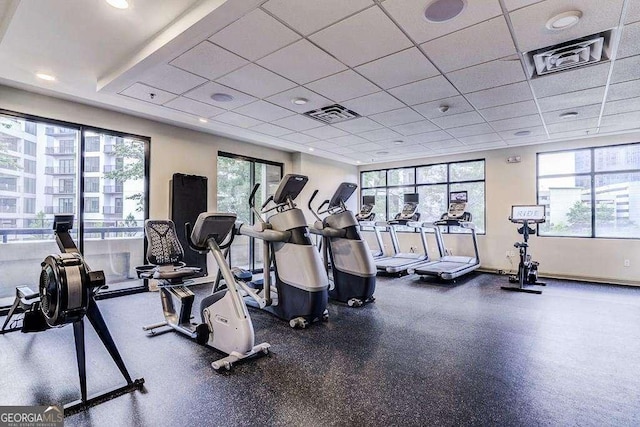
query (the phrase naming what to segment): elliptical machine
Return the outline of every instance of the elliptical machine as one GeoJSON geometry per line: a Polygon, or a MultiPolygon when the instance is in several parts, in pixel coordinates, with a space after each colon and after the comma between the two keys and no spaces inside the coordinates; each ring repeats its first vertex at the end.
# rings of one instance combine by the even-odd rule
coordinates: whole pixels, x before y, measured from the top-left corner
{"type": "Polygon", "coordinates": [[[321,235],[324,264],[330,283],[328,297],[341,302],[345,302],[351,307],[358,307],[375,300],[373,294],[375,290],[376,270],[373,258],[367,244],[360,235],[358,229],[358,223],[353,213],[346,208],[345,203],[351,196],[357,188],[356,184],[344,182],[338,188],[330,200],[326,200],[318,207],[317,212],[313,210],[312,203],[318,192],[316,189],[308,202],[309,209],[317,219],[315,225],[310,229],[312,233],[321,235]],[[329,214],[323,219],[319,216],[325,213],[329,214]],[[327,204],[326,210],[321,209],[327,204]]]}
{"type": "Polygon", "coordinates": [[[229,355],[210,364],[216,370],[223,367],[229,371],[235,362],[261,353],[268,354],[271,344],[265,343],[254,345],[254,329],[245,303],[238,290],[238,286],[226,261],[223,251],[231,245],[234,235],[233,230],[237,215],[228,213],[205,213],[199,215],[192,230],[189,223],[185,224],[186,234],[191,249],[204,254],[211,252],[228,286],[224,289],[216,290],[209,296],[203,299],[200,305],[201,323],[192,323],[191,316],[195,294],[185,286],[184,279],[191,277],[200,272],[199,268],[187,267],[182,263],[183,253],[182,247],[177,237],[174,223],[170,220],[145,220],[145,234],[149,242],[147,259],[151,264],[136,268],[140,278],[160,280],[160,292],[165,321],[144,327],[143,330],[153,333],[156,328],[168,327],[195,340],[200,344],[209,346],[229,355]]]}
{"type": "Polygon", "coordinates": [[[237,233],[262,240],[264,269],[263,279],[250,282],[246,284],[255,290],[257,294],[244,297],[248,305],[263,309],[288,322],[292,328],[306,328],[310,323],[320,320],[328,320],[327,302],[328,298],[328,279],[318,252],[310,239],[308,227],[302,210],[296,207],[294,202],[308,181],[308,177],[295,174],[287,174],[281,181],[275,193],[267,199],[259,211],[255,206],[255,196],[260,184],[255,184],[248,203],[259,221],[253,226],[242,223],[237,227],[237,233]],[[277,211],[265,221],[261,216],[272,211],[277,211]],[[273,265],[275,282],[272,286],[271,269],[273,265]]]}
{"type": "Polygon", "coordinates": [[[541,290],[526,288],[524,286],[535,285],[546,286],[546,283],[538,282],[538,269],[539,263],[531,259],[531,255],[528,252],[528,239],[531,234],[536,235],[537,229],[530,227],[530,224],[540,224],[546,222],[545,205],[520,205],[518,206],[512,206],[512,213],[509,219],[511,222],[523,225],[518,229],[518,233],[523,235],[523,242],[516,242],[513,246],[519,249],[519,262],[517,274],[509,277],[509,283],[518,283],[518,286],[503,286],[500,288],[504,290],[538,294],[542,294],[541,290]]]}
{"type": "Polygon", "coordinates": [[[20,287],[16,289],[17,297],[2,328],[4,331],[19,306],[25,311],[21,332],[36,332],[73,323],[75,346],[81,393],[81,399],[64,405],[64,416],[72,414],[135,390],[142,390],[144,383],[144,378],[132,379],[103,318],[95,299],[95,291],[105,284],[104,271],[91,271],[69,233],[73,225],[74,215],[55,215],[53,226],[57,245],[62,253],[47,256],[41,264],[41,269],[38,294],[27,287],[20,287]],[[86,358],[84,334],[84,320],[86,316],[126,381],[126,385],[89,397],[87,396],[86,358]]]}

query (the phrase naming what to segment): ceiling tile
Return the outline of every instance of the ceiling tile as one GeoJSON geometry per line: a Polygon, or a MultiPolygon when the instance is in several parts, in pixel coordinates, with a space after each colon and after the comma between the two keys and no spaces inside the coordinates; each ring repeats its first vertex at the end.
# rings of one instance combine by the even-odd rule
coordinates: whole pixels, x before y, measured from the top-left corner
{"type": "Polygon", "coordinates": [[[416,48],[414,47],[376,60],[360,66],[356,68],[357,71],[378,85],[385,89],[402,85],[438,75],[440,73],[427,58],[416,48]]]}
{"type": "Polygon", "coordinates": [[[235,112],[260,120],[270,122],[282,118],[293,115],[293,112],[265,101],[259,101],[243,106],[235,110],[235,112]]]}
{"type": "Polygon", "coordinates": [[[164,104],[165,107],[180,111],[204,118],[212,117],[225,112],[225,110],[184,97],[178,97],[164,104]]]}
{"type": "Polygon", "coordinates": [[[219,79],[218,82],[259,98],[264,98],[274,94],[291,88],[296,86],[296,84],[272,72],[254,64],[249,64],[219,79]]]}
{"type": "Polygon", "coordinates": [[[353,149],[360,153],[371,151],[384,149],[383,145],[372,142],[368,142],[368,143],[359,144],[352,146],[353,149]]]}
{"type": "Polygon", "coordinates": [[[640,93],[640,80],[633,80],[620,83],[610,85],[607,96],[607,101],[612,101],[634,97],[636,94],[640,93]]]}
{"type": "Polygon", "coordinates": [[[431,61],[445,73],[515,54],[516,50],[510,34],[509,29],[503,16],[500,16],[428,42],[421,45],[431,61]]]}
{"type": "Polygon", "coordinates": [[[243,93],[219,84],[214,82],[210,82],[190,91],[183,95],[188,98],[230,110],[248,104],[257,100],[255,97],[243,93]],[[213,100],[210,96],[216,93],[222,93],[230,95],[234,98],[231,101],[223,102],[213,100]]]}
{"type": "Polygon", "coordinates": [[[405,136],[421,134],[438,130],[438,127],[432,123],[428,120],[424,119],[424,120],[418,122],[414,122],[401,125],[394,126],[392,129],[400,133],[405,136]]]}
{"type": "Polygon", "coordinates": [[[248,128],[262,123],[261,121],[233,112],[225,112],[225,113],[215,116],[213,120],[243,128],[248,128]]]}
{"type": "Polygon", "coordinates": [[[173,60],[170,64],[182,69],[206,78],[212,80],[239,68],[248,63],[246,60],[226,50],[207,41],[204,41],[194,47],[173,60]]]}
{"type": "Polygon", "coordinates": [[[497,60],[448,73],[447,76],[456,88],[463,93],[468,93],[496,87],[518,82],[527,79],[519,61],[507,60],[497,60]]]}
{"type": "Polygon", "coordinates": [[[368,116],[377,113],[404,107],[403,103],[399,101],[384,91],[353,99],[342,103],[342,105],[350,109],[363,116],[368,116]]]}
{"type": "Polygon", "coordinates": [[[371,0],[351,0],[347,1],[341,0],[303,1],[297,0],[269,0],[262,7],[280,18],[293,28],[306,36],[341,19],[349,15],[374,4],[371,0]]]}
{"type": "Polygon", "coordinates": [[[442,76],[437,76],[398,87],[389,90],[390,93],[409,105],[414,105],[449,97],[459,95],[458,91],[442,76]]]}
{"type": "Polygon", "coordinates": [[[458,141],[454,139],[453,139],[442,141],[423,144],[425,146],[434,150],[448,149],[456,147],[461,148],[463,148],[463,145],[458,141]]]}
{"type": "Polygon", "coordinates": [[[466,97],[470,103],[479,109],[514,103],[526,100],[533,99],[529,86],[527,82],[520,82],[499,87],[476,92],[467,95],[466,97]]]}
{"type": "Polygon", "coordinates": [[[323,126],[306,131],[303,133],[320,139],[329,139],[348,135],[348,133],[329,125],[323,125],[323,126]]]}
{"type": "Polygon", "coordinates": [[[312,142],[317,141],[317,138],[307,135],[300,133],[294,133],[288,135],[282,136],[282,139],[288,140],[289,141],[298,143],[303,144],[311,143],[312,142]]]}
{"type": "Polygon", "coordinates": [[[638,80],[638,69],[640,69],[640,54],[635,56],[629,57],[621,59],[615,61],[612,75],[611,79],[611,83],[618,83],[631,80],[638,80]]]}
{"type": "Polygon", "coordinates": [[[315,142],[308,143],[307,146],[310,147],[318,148],[328,150],[340,148],[338,146],[332,143],[325,141],[313,141],[315,142]]]}
{"type": "Polygon", "coordinates": [[[630,129],[637,128],[640,124],[640,111],[631,112],[623,113],[611,116],[603,116],[602,120],[601,125],[605,127],[612,126],[620,126],[620,129],[630,129]]]}
{"type": "Polygon", "coordinates": [[[303,113],[309,111],[321,108],[332,104],[334,102],[302,86],[299,86],[277,94],[267,98],[266,100],[272,103],[299,113],[303,113]],[[291,101],[295,98],[303,98],[309,101],[305,104],[301,105],[295,104],[291,101]]]}
{"type": "Polygon", "coordinates": [[[334,126],[338,128],[347,132],[354,133],[364,132],[382,128],[383,126],[376,122],[370,119],[365,117],[358,118],[335,124],[334,126]]]}
{"type": "Polygon", "coordinates": [[[492,121],[538,113],[537,104],[532,100],[525,101],[483,109],[479,111],[488,121],[492,121]]]}
{"type": "Polygon", "coordinates": [[[423,143],[443,140],[452,138],[449,134],[443,131],[440,130],[436,131],[417,134],[405,137],[404,140],[411,143],[423,143]]]}
{"type": "Polygon", "coordinates": [[[471,1],[467,1],[465,9],[456,18],[446,22],[438,23],[430,23],[425,20],[424,15],[426,3],[424,0],[386,0],[382,5],[409,35],[413,39],[418,43],[422,43],[461,29],[478,23],[499,15],[503,13],[497,0],[471,1]]]}
{"type": "Polygon", "coordinates": [[[537,98],[544,97],[570,92],[606,85],[610,64],[610,62],[605,63],[552,74],[532,79],[531,83],[537,98]]]}
{"type": "Polygon", "coordinates": [[[578,106],[573,108],[543,113],[544,120],[546,124],[571,121],[583,119],[588,118],[599,117],[600,112],[601,108],[601,104],[593,104],[589,105],[583,106],[578,106]],[[574,118],[564,118],[560,115],[567,112],[577,112],[578,116],[574,118]]]}
{"type": "Polygon", "coordinates": [[[299,114],[292,116],[273,121],[272,124],[296,131],[300,132],[303,131],[322,126],[324,125],[318,121],[299,114]]]}
{"type": "Polygon", "coordinates": [[[469,104],[463,96],[457,96],[416,105],[413,108],[428,119],[440,117],[445,117],[458,114],[465,112],[472,111],[473,107],[469,104]],[[438,108],[442,106],[447,106],[448,108],[445,112],[441,112],[438,108]]]}
{"type": "Polygon", "coordinates": [[[283,47],[299,39],[299,35],[276,20],[260,9],[256,9],[249,13],[218,32],[209,38],[210,41],[231,51],[251,61],[254,61],[283,47]]]}
{"type": "Polygon", "coordinates": [[[292,80],[300,84],[304,84],[330,75],[346,69],[344,65],[306,40],[304,39],[279,50],[257,61],[258,64],[266,68],[292,80]]]}
{"type": "Polygon", "coordinates": [[[273,125],[269,123],[264,123],[251,128],[249,130],[255,131],[266,134],[272,136],[277,137],[292,133],[292,131],[288,129],[282,128],[283,127],[273,125]]]}
{"type": "MultiPolygon", "coordinates": [[[[624,100],[614,101],[610,101],[606,103],[604,111],[604,115],[612,115],[634,111],[640,111],[640,96],[635,98],[629,98],[624,100]]],[[[640,95],[640,93],[636,93],[636,95],[640,95]]]]}
{"type": "Polygon", "coordinates": [[[575,120],[550,124],[547,125],[547,128],[550,134],[573,131],[591,129],[596,127],[598,123],[598,118],[592,118],[588,119],[580,120],[575,120]]]}
{"type": "Polygon", "coordinates": [[[538,99],[539,106],[543,112],[568,109],[580,106],[598,103],[602,101],[604,94],[604,87],[598,87],[570,93],[557,95],[538,99]]]}
{"type": "Polygon", "coordinates": [[[337,102],[341,102],[347,100],[377,92],[380,90],[377,86],[367,80],[363,77],[351,70],[347,70],[337,74],[306,84],[306,87],[327,97],[337,102]]]}
{"type": "Polygon", "coordinates": [[[518,129],[528,127],[538,126],[542,126],[542,121],[539,114],[534,114],[532,115],[522,116],[518,117],[499,120],[490,122],[490,125],[497,131],[504,131],[512,129],[518,129]]]}
{"type": "Polygon", "coordinates": [[[357,152],[351,148],[342,146],[338,146],[340,147],[333,148],[330,150],[328,151],[331,151],[333,153],[342,155],[343,154],[352,154],[357,152]]]}
{"type": "Polygon", "coordinates": [[[367,140],[358,136],[354,135],[345,136],[329,139],[327,141],[335,144],[341,146],[350,146],[369,142],[367,140]]]}
{"type": "Polygon", "coordinates": [[[543,0],[504,0],[505,7],[506,7],[508,11],[512,11],[541,1],[543,0]]]}
{"type": "Polygon", "coordinates": [[[563,139],[561,140],[581,138],[596,134],[596,128],[591,128],[589,129],[584,129],[573,131],[562,132],[554,133],[550,135],[550,139],[563,139]]]}
{"type": "Polygon", "coordinates": [[[616,58],[621,58],[638,55],[640,54],[640,22],[635,23],[624,27],[617,53],[616,58]]]}
{"type": "Polygon", "coordinates": [[[617,26],[621,14],[622,0],[608,0],[604,8],[601,0],[581,0],[578,5],[569,0],[546,0],[511,12],[510,16],[516,39],[521,51],[526,52],[536,49],[546,47],[609,29],[617,26]],[[575,10],[577,7],[582,13],[582,17],[576,25],[561,31],[550,31],[544,25],[551,17],[568,10],[575,10]],[[531,23],[538,23],[536,26],[531,23]]]}
{"type": "Polygon", "coordinates": [[[499,140],[501,141],[496,141],[492,142],[475,144],[469,145],[465,145],[467,150],[475,151],[494,150],[492,149],[506,148],[507,146],[506,142],[499,140]]]}
{"type": "Polygon", "coordinates": [[[410,41],[386,15],[377,7],[372,7],[343,20],[311,36],[310,39],[344,63],[352,67],[368,62],[409,47],[413,44],[410,41]]]}
{"type": "Polygon", "coordinates": [[[440,128],[445,129],[462,126],[481,123],[485,122],[483,118],[478,113],[474,111],[473,111],[431,119],[431,121],[440,127],[440,128]]]}
{"type": "Polygon", "coordinates": [[[463,137],[459,137],[458,140],[466,145],[472,145],[493,143],[497,141],[502,141],[500,136],[496,133],[489,133],[485,134],[463,137]]]}
{"type": "Polygon", "coordinates": [[[630,1],[627,7],[626,16],[624,21],[625,25],[633,22],[640,21],[640,2],[634,1],[630,1]]]}
{"type": "Polygon", "coordinates": [[[399,109],[390,111],[377,114],[370,116],[370,118],[386,126],[391,126],[400,125],[413,122],[425,120],[423,119],[425,118],[410,108],[406,107],[399,109]]]}
{"type": "Polygon", "coordinates": [[[153,68],[144,72],[139,80],[142,83],[176,94],[181,94],[189,90],[206,82],[208,80],[167,64],[161,64],[153,68]]]}
{"type": "Polygon", "coordinates": [[[119,93],[122,95],[159,105],[163,104],[177,97],[174,94],[152,87],[140,83],[136,83],[119,93]]]}
{"type": "Polygon", "coordinates": [[[358,135],[372,142],[386,140],[394,138],[400,138],[401,136],[400,134],[390,129],[384,128],[376,130],[370,131],[359,134],[358,135]]]}
{"type": "Polygon", "coordinates": [[[498,132],[504,140],[520,140],[527,141],[533,138],[536,139],[540,139],[542,138],[546,140],[546,133],[543,127],[539,126],[540,127],[529,127],[498,132]],[[515,134],[522,131],[526,131],[531,132],[527,135],[521,136],[515,134]]]}
{"type": "Polygon", "coordinates": [[[486,123],[480,123],[467,126],[459,127],[446,130],[449,134],[457,138],[477,135],[491,133],[495,131],[486,123]]]}

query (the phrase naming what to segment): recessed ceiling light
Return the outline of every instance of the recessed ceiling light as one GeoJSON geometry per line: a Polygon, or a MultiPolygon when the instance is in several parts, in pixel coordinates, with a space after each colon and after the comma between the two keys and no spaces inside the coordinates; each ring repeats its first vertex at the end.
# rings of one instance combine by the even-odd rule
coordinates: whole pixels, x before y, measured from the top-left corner
{"type": "Polygon", "coordinates": [[[557,31],[566,29],[571,27],[577,24],[582,16],[582,12],[575,10],[573,11],[569,11],[558,14],[549,19],[546,24],[546,29],[557,31]]]}
{"type": "Polygon", "coordinates": [[[127,9],[129,6],[129,4],[127,0],[106,0],[108,4],[116,8],[121,9],[127,9]]]}
{"type": "Polygon", "coordinates": [[[574,111],[570,111],[572,112],[566,112],[559,115],[560,118],[566,119],[573,118],[577,117],[579,113],[574,111]]]}
{"type": "Polygon", "coordinates": [[[211,99],[218,102],[229,102],[233,100],[233,96],[225,93],[213,93],[215,94],[211,95],[211,99]]]}
{"type": "Polygon", "coordinates": [[[307,149],[310,151],[314,151],[314,149],[315,148],[311,147],[307,149]]]}
{"type": "Polygon", "coordinates": [[[402,140],[394,140],[393,143],[395,145],[402,145],[404,141],[402,140]]]}
{"type": "Polygon", "coordinates": [[[36,73],[36,76],[41,79],[47,81],[54,81],[57,79],[53,76],[45,73],[36,73]]]}
{"type": "Polygon", "coordinates": [[[522,130],[524,131],[519,131],[514,133],[515,136],[526,136],[531,134],[531,131],[527,130],[522,130]]]}
{"type": "Polygon", "coordinates": [[[356,161],[357,164],[361,164],[362,162],[359,160],[356,161]]]}
{"type": "Polygon", "coordinates": [[[466,8],[466,0],[436,0],[429,3],[425,9],[424,16],[427,21],[435,23],[439,23],[448,21],[459,15],[466,8]]]}
{"type": "Polygon", "coordinates": [[[305,98],[299,97],[291,99],[291,102],[296,105],[303,105],[309,102],[309,100],[305,98]]]}
{"type": "Polygon", "coordinates": [[[199,121],[203,123],[207,123],[208,121],[207,119],[203,118],[199,118],[199,121]]]}
{"type": "Polygon", "coordinates": [[[379,151],[374,154],[378,155],[387,155],[390,153],[387,151],[379,151]]]}
{"type": "Polygon", "coordinates": [[[449,106],[444,104],[438,107],[438,110],[442,113],[444,113],[448,111],[449,110],[449,106]]]}

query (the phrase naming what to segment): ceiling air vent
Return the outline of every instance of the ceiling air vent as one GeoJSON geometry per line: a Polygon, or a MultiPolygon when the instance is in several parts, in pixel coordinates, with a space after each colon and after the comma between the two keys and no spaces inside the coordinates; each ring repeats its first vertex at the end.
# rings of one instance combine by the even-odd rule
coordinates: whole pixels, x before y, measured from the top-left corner
{"type": "Polygon", "coordinates": [[[359,114],[338,104],[328,106],[318,109],[305,112],[304,115],[322,122],[326,124],[333,124],[342,122],[360,117],[359,114]]]}
{"type": "Polygon", "coordinates": [[[609,59],[612,30],[608,31],[557,45],[536,50],[526,54],[532,69],[532,78],[539,77],[548,74],[572,69],[605,61],[609,59]]]}

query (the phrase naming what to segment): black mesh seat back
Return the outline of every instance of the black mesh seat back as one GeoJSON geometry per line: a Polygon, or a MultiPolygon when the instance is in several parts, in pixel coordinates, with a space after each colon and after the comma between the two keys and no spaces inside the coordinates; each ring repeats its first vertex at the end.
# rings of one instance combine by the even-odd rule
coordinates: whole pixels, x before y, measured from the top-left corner
{"type": "Polygon", "coordinates": [[[184,254],[182,246],[178,240],[174,223],[170,220],[145,220],[145,232],[148,242],[147,254],[146,255],[148,262],[155,265],[172,265],[183,261],[184,254]]]}
{"type": "Polygon", "coordinates": [[[274,203],[279,204],[286,203],[288,198],[295,200],[305,186],[308,181],[308,177],[303,175],[295,174],[287,174],[282,179],[273,197],[274,203]]]}
{"type": "Polygon", "coordinates": [[[199,214],[190,236],[192,242],[199,247],[207,247],[207,240],[210,238],[214,238],[218,245],[222,244],[233,228],[237,218],[237,215],[233,213],[224,213],[204,212],[199,214]]]}

